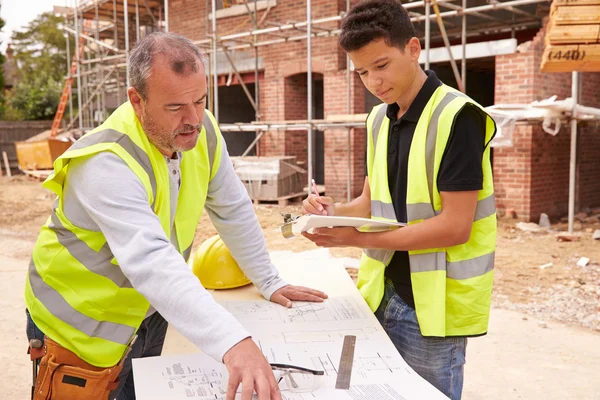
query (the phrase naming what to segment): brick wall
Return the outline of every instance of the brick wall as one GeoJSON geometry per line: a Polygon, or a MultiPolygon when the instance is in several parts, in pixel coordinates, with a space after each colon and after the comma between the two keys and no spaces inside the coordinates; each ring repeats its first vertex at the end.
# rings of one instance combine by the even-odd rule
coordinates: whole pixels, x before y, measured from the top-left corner
{"type": "MultiPolygon", "coordinates": [[[[346,200],[348,193],[348,176],[350,172],[350,195],[353,199],[362,192],[365,174],[365,129],[352,128],[348,134],[348,129],[327,129],[325,135],[325,175],[328,193],[338,200],[346,200]],[[348,150],[349,134],[350,136],[350,167],[348,163],[348,150]]],[[[346,70],[329,73],[325,77],[324,85],[325,99],[325,116],[348,114],[347,89],[347,79],[346,70]]],[[[350,113],[365,113],[365,91],[364,86],[356,74],[352,72],[351,77],[350,113]]]]}
{"type": "MultiPolygon", "coordinates": [[[[259,89],[262,121],[302,120],[307,118],[306,80],[307,64],[307,40],[298,40],[258,47],[260,56],[263,60],[264,74],[259,83],[259,89]]],[[[346,83],[346,55],[337,43],[337,37],[312,38],[312,63],[313,79],[323,79],[323,111],[325,115],[347,114],[346,83]]],[[[347,129],[325,132],[324,156],[325,182],[327,194],[341,200],[346,198],[348,162],[347,146],[348,140],[347,129]]],[[[207,39],[211,33],[210,24],[207,17],[211,10],[206,9],[205,0],[170,0],[169,5],[169,26],[171,31],[183,34],[193,40],[207,39]]],[[[258,146],[258,154],[265,156],[272,155],[296,155],[305,168],[307,159],[307,132],[278,130],[265,133],[258,146]]],[[[306,1],[277,0],[277,4],[269,10],[258,10],[258,21],[265,19],[259,29],[292,22],[306,21],[306,1]]],[[[364,129],[354,129],[351,133],[352,154],[351,158],[352,196],[359,194],[364,182],[364,129]]],[[[219,37],[253,29],[253,23],[247,15],[217,19],[217,33],[219,37]]],[[[312,15],[315,19],[337,15],[345,9],[345,0],[312,0],[312,15]]],[[[362,84],[353,76],[353,112],[364,112],[364,90],[362,84]]],[[[332,29],[339,28],[339,21],[318,26],[332,29]]],[[[260,35],[258,40],[276,40],[277,36],[260,35]]],[[[302,35],[303,31],[289,30],[284,35],[302,35]]]]}
{"type": "MultiPolygon", "coordinates": [[[[539,122],[526,126],[521,126],[515,131],[513,139],[514,143],[513,148],[494,149],[494,169],[496,189],[499,209],[513,209],[520,219],[537,221],[541,212],[556,218],[566,214],[568,207],[569,170],[570,150],[570,125],[563,125],[557,135],[553,136],[543,131],[539,122]]],[[[571,73],[544,74],[539,71],[543,49],[544,30],[543,28],[521,53],[500,56],[496,56],[496,74],[495,103],[527,103],[557,95],[560,100],[571,96],[571,73]]],[[[581,123],[579,131],[577,174],[578,178],[577,208],[600,205],[600,164],[597,160],[600,155],[600,131],[597,125],[581,123]]],[[[594,107],[600,107],[600,73],[583,73],[580,78],[584,83],[582,87],[582,104],[594,107]]]]}

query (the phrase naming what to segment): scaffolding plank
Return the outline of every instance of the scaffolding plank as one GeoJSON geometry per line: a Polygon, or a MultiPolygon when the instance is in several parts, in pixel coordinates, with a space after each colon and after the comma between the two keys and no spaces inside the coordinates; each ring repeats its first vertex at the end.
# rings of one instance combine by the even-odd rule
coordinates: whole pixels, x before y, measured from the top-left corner
{"type": "Polygon", "coordinates": [[[591,45],[551,45],[546,47],[542,57],[541,72],[571,72],[575,71],[584,72],[600,72],[600,44],[593,44],[591,45]]]}
{"type": "Polygon", "coordinates": [[[553,0],[552,5],[555,6],[569,6],[588,5],[600,5],[600,0],[553,0]]]}
{"type": "Polygon", "coordinates": [[[591,24],[600,24],[600,4],[597,5],[581,6],[569,6],[565,7],[561,6],[552,11],[551,17],[555,25],[568,25],[591,24]]]}
{"type": "Polygon", "coordinates": [[[547,36],[549,44],[553,45],[568,44],[595,44],[600,43],[600,23],[596,24],[580,25],[552,25],[547,36]]]}
{"type": "Polygon", "coordinates": [[[362,113],[360,114],[344,114],[328,115],[325,119],[326,122],[365,122],[367,118],[368,114],[369,113],[362,113]]]}

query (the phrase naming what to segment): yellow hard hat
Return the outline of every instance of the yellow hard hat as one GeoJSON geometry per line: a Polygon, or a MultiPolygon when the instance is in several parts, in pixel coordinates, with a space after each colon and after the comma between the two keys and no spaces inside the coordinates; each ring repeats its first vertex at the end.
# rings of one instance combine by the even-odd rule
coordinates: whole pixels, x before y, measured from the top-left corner
{"type": "Polygon", "coordinates": [[[244,274],[218,234],[206,240],[205,240],[195,254],[192,267],[193,273],[197,276],[204,287],[208,289],[227,289],[234,288],[246,285],[252,282],[244,274]]]}

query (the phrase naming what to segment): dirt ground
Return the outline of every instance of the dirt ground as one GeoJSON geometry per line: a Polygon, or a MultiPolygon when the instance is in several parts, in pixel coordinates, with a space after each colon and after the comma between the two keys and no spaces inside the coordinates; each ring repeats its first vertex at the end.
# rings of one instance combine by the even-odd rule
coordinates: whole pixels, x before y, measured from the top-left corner
{"type": "MultiPolygon", "coordinates": [[[[580,216],[576,229],[581,236],[579,240],[571,242],[557,241],[556,234],[567,229],[565,223],[552,224],[552,230],[541,233],[525,232],[517,228],[515,220],[505,219],[499,222],[494,293],[490,332],[486,337],[469,341],[464,394],[464,399],[600,399],[600,383],[597,372],[600,366],[600,241],[592,239],[592,232],[600,227],[600,208],[580,216]],[[582,256],[590,259],[586,266],[576,266],[582,256]]],[[[3,334],[0,340],[0,362],[8,367],[0,374],[0,399],[27,399],[30,388],[31,366],[25,353],[23,290],[26,270],[38,230],[48,217],[53,198],[38,182],[24,177],[0,178],[0,255],[0,324],[3,334]]],[[[255,208],[270,250],[287,250],[300,251],[314,249],[314,244],[301,238],[286,241],[275,229],[282,221],[281,212],[299,213],[298,205],[281,209],[275,205],[260,205],[255,208]]],[[[216,232],[205,214],[197,229],[196,246],[216,232]]],[[[360,249],[332,249],[333,256],[359,258],[360,249]]],[[[352,276],[357,271],[349,267],[349,272],[352,276]]]]}

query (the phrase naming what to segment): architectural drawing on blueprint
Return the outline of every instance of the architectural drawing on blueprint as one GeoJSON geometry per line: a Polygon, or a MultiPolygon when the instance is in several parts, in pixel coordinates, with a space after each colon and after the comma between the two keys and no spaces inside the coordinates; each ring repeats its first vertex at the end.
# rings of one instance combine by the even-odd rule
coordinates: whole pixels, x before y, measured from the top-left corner
{"type": "Polygon", "coordinates": [[[384,375],[389,374],[390,376],[394,374],[401,373],[411,375],[413,373],[402,360],[397,357],[397,356],[383,355],[378,352],[371,355],[362,355],[354,358],[353,369],[353,374],[359,375],[369,381],[369,377],[375,374],[381,378],[384,375]]]}
{"type": "MultiPolygon", "coordinates": [[[[409,375],[413,373],[399,357],[381,355],[380,353],[376,352],[372,354],[368,353],[360,355],[355,355],[353,365],[352,373],[354,381],[358,380],[363,383],[371,382],[374,380],[380,381],[387,376],[393,377],[405,374],[409,375]]],[[[331,377],[337,377],[337,369],[339,361],[339,356],[326,352],[310,357],[314,368],[325,370],[325,375],[331,377]]]]}
{"type": "Polygon", "coordinates": [[[365,340],[372,339],[378,332],[376,328],[372,327],[366,327],[368,328],[346,329],[318,330],[308,330],[285,332],[281,332],[284,342],[289,344],[308,343],[331,342],[337,342],[343,340],[344,336],[349,335],[355,336],[357,340],[365,340]]]}
{"type": "Polygon", "coordinates": [[[226,393],[224,389],[226,383],[222,373],[215,369],[206,370],[194,367],[188,364],[174,363],[169,366],[166,366],[162,372],[162,377],[166,381],[168,388],[174,392],[185,392],[186,397],[203,399],[206,398],[215,399],[224,398],[226,393]]]}
{"type": "Polygon", "coordinates": [[[276,304],[263,301],[254,302],[242,301],[226,301],[220,303],[230,312],[243,324],[285,324],[301,322],[325,322],[348,321],[366,319],[366,316],[354,299],[347,297],[341,297],[341,298],[329,299],[321,303],[294,302],[293,307],[289,309],[276,304]]]}

